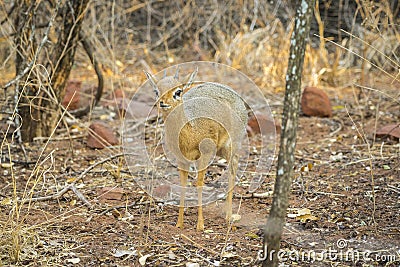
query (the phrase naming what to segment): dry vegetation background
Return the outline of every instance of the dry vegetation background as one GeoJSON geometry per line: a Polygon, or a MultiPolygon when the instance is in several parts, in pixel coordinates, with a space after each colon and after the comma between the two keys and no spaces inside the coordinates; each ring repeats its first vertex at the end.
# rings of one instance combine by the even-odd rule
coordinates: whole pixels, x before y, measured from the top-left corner
{"type": "MultiPolygon", "coordinates": [[[[384,217],[390,233],[378,231],[381,221],[373,216],[364,226],[370,231],[398,246],[399,233],[400,167],[399,163],[400,147],[397,141],[377,141],[374,134],[379,122],[400,123],[400,3],[396,1],[343,0],[339,1],[319,1],[305,58],[303,84],[317,86],[326,90],[334,103],[335,121],[339,121],[344,129],[341,135],[330,135],[327,122],[303,118],[299,144],[298,169],[309,162],[319,166],[310,180],[327,191],[338,193],[329,181],[335,180],[335,173],[367,180],[366,184],[356,188],[361,195],[368,196],[367,206],[373,205],[373,210],[361,210],[361,214],[371,216],[376,210],[376,206],[389,207],[392,217],[384,217]],[[330,147],[331,138],[344,143],[343,148],[336,143],[338,153],[352,153],[347,157],[329,162],[323,160],[333,155],[322,156],[330,147]],[[328,129],[318,147],[310,135],[314,126],[323,124],[321,132],[328,129]],[[353,169],[343,169],[346,159],[353,169]],[[375,198],[378,191],[391,194],[375,198]],[[327,184],[319,184],[327,177],[327,184]],[[376,177],[384,179],[375,182],[376,177]]],[[[59,192],[99,160],[121,152],[121,147],[101,152],[85,149],[83,139],[90,121],[99,117],[108,118],[109,112],[100,108],[84,119],[71,119],[58,129],[51,143],[39,138],[32,144],[25,144],[30,163],[26,163],[20,146],[9,135],[13,123],[9,119],[13,112],[14,95],[10,88],[1,93],[1,115],[2,127],[0,195],[0,266],[31,264],[33,266],[79,264],[83,266],[100,264],[139,265],[133,258],[148,255],[149,266],[159,264],[167,267],[175,260],[183,265],[192,258],[206,259],[210,255],[228,262],[226,266],[251,266],[257,264],[239,253],[240,257],[212,253],[215,243],[208,244],[200,234],[175,241],[181,245],[177,247],[170,243],[162,245],[170,249],[168,253],[151,243],[150,222],[135,227],[122,224],[116,231],[94,224],[87,229],[74,232],[77,224],[83,224],[107,209],[99,204],[95,213],[88,211],[73,194],[57,199],[35,202],[30,200],[59,192]],[[115,256],[113,241],[121,244],[132,243],[136,250],[121,249],[122,256],[115,256]],[[88,237],[93,234],[110,241],[104,243],[88,237]],[[71,142],[67,137],[74,131],[78,133],[71,142]],[[83,257],[79,246],[90,252],[83,257]],[[91,241],[89,248],[82,244],[86,239],[91,241]],[[65,125],[74,130],[67,135],[65,125]],[[128,241],[136,235],[140,236],[137,241],[128,241]],[[94,230],[100,227],[107,236],[94,230]],[[90,234],[82,238],[83,231],[90,234]],[[133,237],[123,231],[135,233],[133,237]]],[[[91,1],[83,27],[84,34],[96,45],[95,57],[100,61],[106,79],[105,98],[116,89],[123,89],[130,96],[145,80],[143,69],[155,72],[173,64],[197,60],[224,63],[240,70],[255,81],[272,105],[275,115],[280,116],[295,1],[197,1],[130,1],[117,0],[113,1],[91,1]]],[[[11,1],[1,1],[0,6],[0,86],[6,83],[14,76],[14,61],[13,27],[6,18],[11,6],[11,1]]],[[[94,172],[96,179],[90,180],[93,186],[115,185],[123,182],[130,198],[136,200],[134,185],[127,182],[121,161],[116,161],[94,172]]],[[[87,85],[96,84],[96,76],[84,50],[79,47],[71,79],[80,80],[87,85]]],[[[243,230],[251,247],[242,248],[243,253],[254,253],[260,248],[261,240],[253,230],[252,235],[243,230]]],[[[138,216],[144,221],[151,212],[159,212],[157,204],[148,200],[148,204],[138,216]]],[[[242,232],[222,234],[225,244],[221,250],[225,253],[231,239],[234,245],[242,232]]],[[[166,213],[153,221],[175,220],[176,209],[165,208],[166,213]]],[[[304,180],[295,180],[294,192],[304,201],[304,180]]],[[[111,216],[130,221],[129,216],[116,210],[111,216]]],[[[96,191],[85,188],[90,198],[97,200],[96,191]]],[[[273,177],[261,190],[267,191],[272,188],[273,179],[273,177]]],[[[334,221],[360,215],[354,214],[330,219],[334,221]]],[[[270,202],[256,202],[261,208],[267,209],[270,202]]],[[[199,260],[200,266],[213,265],[209,262],[199,260]]],[[[153,232],[163,236],[162,228],[153,232]]],[[[339,232],[343,229],[336,224],[335,230],[339,232]]],[[[319,200],[322,206],[330,200],[319,200]]],[[[43,6],[51,11],[51,4],[43,6]]],[[[115,116],[115,125],[121,122],[115,116]]],[[[350,182],[344,182],[346,189],[350,182]]]]}

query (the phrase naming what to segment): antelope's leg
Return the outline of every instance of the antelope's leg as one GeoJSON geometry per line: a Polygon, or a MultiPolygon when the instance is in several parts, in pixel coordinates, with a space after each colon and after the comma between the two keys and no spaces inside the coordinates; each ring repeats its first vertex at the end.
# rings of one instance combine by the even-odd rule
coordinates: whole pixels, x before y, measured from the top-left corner
{"type": "Polygon", "coordinates": [[[178,220],[176,226],[177,227],[183,229],[184,223],[184,205],[186,189],[187,182],[188,176],[188,171],[180,169],[179,172],[180,176],[181,190],[180,200],[179,211],[178,220]]]}
{"type": "Polygon", "coordinates": [[[197,183],[198,201],[198,213],[197,230],[199,231],[203,231],[204,229],[204,221],[202,209],[202,189],[204,185],[204,179],[206,171],[206,169],[202,169],[204,170],[198,171],[197,183]]]}
{"type": "Polygon", "coordinates": [[[228,224],[230,223],[232,215],[232,204],[233,192],[235,184],[236,173],[238,165],[238,157],[237,155],[233,155],[229,164],[228,192],[226,202],[226,220],[228,224]]]}

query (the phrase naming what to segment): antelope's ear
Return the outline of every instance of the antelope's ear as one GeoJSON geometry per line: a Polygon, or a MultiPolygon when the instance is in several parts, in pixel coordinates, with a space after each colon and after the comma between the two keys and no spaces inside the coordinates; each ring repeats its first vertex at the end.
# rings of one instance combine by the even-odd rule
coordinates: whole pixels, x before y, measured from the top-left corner
{"type": "Polygon", "coordinates": [[[159,89],[157,85],[157,82],[152,75],[148,72],[144,70],[143,70],[152,87],[153,87],[153,91],[154,91],[156,95],[156,99],[158,99],[160,97],[160,93],[159,89]]]}
{"type": "Polygon", "coordinates": [[[189,78],[186,78],[184,82],[184,86],[183,90],[185,91],[188,88],[193,84],[195,78],[196,78],[198,71],[198,67],[196,67],[196,69],[187,77],[189,78]]]}

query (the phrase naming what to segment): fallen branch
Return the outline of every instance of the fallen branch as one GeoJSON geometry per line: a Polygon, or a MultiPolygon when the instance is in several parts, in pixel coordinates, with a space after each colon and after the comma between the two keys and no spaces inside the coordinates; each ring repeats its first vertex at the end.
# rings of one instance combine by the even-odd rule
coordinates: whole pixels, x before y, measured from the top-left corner
{"type": "Polygon", "coordinates": [[[52,195],[41,197],[31,198],[26,200],[22,200],[21,202],[22,204],[28,202],[42,201],[51,200],[55,200],[60,198],[66,193],[69,191],[72,191],[84,204],[90,208],[91,206],[90,202],[86,199],[82,193],[76,188],[74,184],[70,184],[57,193],[52,195]]]}
{"type": "Polygon", "coordinates": [[[78,181],[82,179],[85,175],[97,166],[102,164],[108,161],[121,156],[123,156],[127,153],[118,153],[120,154],[113,155],[100,161],[93,164],[83,171],[72,184],[74,184],[78,181]]]}
{"type": "Polygon", "coordinates": [[[153,203],[163,203],[164,205],[164,201],[157,201],[153,199],[152,201],[137,202],[135,201],[129,204],[125,205],[119,205],[108,208],[105,210],[99,213],[99,215],[103,215],[113,210],[117,210],[123,208],[128,208],[135,207],[141,205],[145,205],[153,203]]]}
{"type": "Polygon", "coordinates": [[[85,175],[97,166],[102,164],[112,159],[125,155],[127,153],[120,153],[115,155],[114,155],[100,161],[93,164],[82,172],[77,179],[57,193],[52,195],[41,197],[31,198],[26,200],[22,200],[21,203],[25,203],[31,201],[38,201],[55,200],[60,198],[66,193],[71,190],[87,207],[91,208],[91,204],[90,203],[81,192],[77,189],[75,185],[77,181],[82,180],[85,175]]]}

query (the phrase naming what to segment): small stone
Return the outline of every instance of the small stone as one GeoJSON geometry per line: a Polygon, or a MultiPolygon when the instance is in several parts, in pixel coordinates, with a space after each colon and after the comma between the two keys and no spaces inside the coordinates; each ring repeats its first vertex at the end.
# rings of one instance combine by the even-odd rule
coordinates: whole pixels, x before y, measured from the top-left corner
{"type": "Polygon", "coordinates": [[[82,82],[80,81],[72,80],[67,83],[65,90],[65,94],[61,104],[69,110],[75,110],[85,108],[89,106],[94,99],[97,92],[96,93],[97,87],[90,85],[86,85],[82,87],[82,82]]]}
{"type": "Polygon", "coordinates": [[[129,113],[129,115],[135,118],[148,118],[149,116],[156,115],[158,110],[148,103],[132,100],[129,104],[128,106],[124,107],[127,113],[129,113]]]}
{"type": "Polygon", "coordinates": [[[93,122],[89,127],[89,132],[87,140],[87,145],[89,148],[93,148],[102,149],[108,146],[112,145],[116,145],[120,142],[116,136],[110,128],[109,126],[102,122],[96,121],[98,122],[93,122]]]}
{"type": "Polygon", "coordinates": [[[122,188],[108,187],[104,187],[97,190],[97,195],[101,203],[105,203],[108,200],[122,200],[124,193],[125,193],[123,189],[122,188]]]}
{"type": "Polygon", "coordinates": [[[126,98],[125,93],[125,91],[121,89],[116,89],[115,91],[114,89],[113,95],[112,93],[113,98],[117,99],[120,98],[126,98]]]}
{"type": "Polygon", "coordinates": [[[301,108],[304,114],[308,116],[325,117],[332,117],[332,109],[329,98],[325,92],[320,89],[316,87],[306,87],[303,92],[301,100],[301,108]]]}
{"type": "Polygon", "coordinates": [[[280,134],[281,130],[281,125],[273,119],[264,114],[262,114],[258,112],[257,112],[251,116],[248,122],[247,132],[248,132],[250,136],[253,136],[262,133],[263,135],[268,134],[272,134],[275,130],[276,134],[280,134]]]}
{"type": "Polygon", "coordinates": [[[79,106],[82,82],[76,80],[72,80],[67,82],[67,84],[65,88],[65,93],[64,97],[62,101],[62,106],[67,107],[68,110],[75,110],[81,107],[79,106]]]}
{"type": "Polygon", "coordinates": [[[386,125],[382,127],[378,130],[376,132],[376,137],[382,138],[387,137],[391,137],[396,139],[400,139],[400,123],[396,124],[392,124],[386,125]]]}
{"type": "Polygon", "coordinates": [[[165,185],[160,185],[155,188],[154,187],[153,193],[153,197],[161,199],[168,199],[170,198],[171,190],[171,186],[169,185],[163,184],[165,185]]]}

